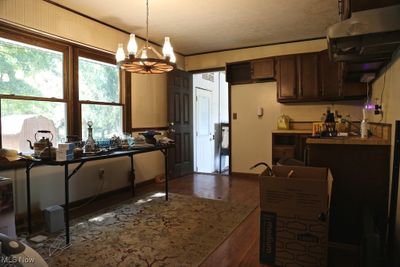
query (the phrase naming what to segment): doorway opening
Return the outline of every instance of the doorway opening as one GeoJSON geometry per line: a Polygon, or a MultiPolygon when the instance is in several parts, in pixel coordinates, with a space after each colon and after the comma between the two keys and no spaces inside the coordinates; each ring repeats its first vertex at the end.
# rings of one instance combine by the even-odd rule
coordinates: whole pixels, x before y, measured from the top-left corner
{"type": "Polygon", "coordinates": [[[194,103],[193,107],[194,121],[193,127],[194,133],[194,171],[202,173],[219,173],[228,174],[229,166],[229,132],[228,89],[228,84],[225,79],[225,71],[216,71],[214,72],[209,72],[193,74],[193,87],[194,103]]]}

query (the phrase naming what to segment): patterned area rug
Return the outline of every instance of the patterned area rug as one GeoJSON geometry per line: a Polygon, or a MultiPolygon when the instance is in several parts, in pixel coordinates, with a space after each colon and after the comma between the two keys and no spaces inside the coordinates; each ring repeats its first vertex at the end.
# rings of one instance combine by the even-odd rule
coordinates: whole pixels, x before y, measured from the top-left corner
{"type": "Polygon", "coordinates": [[[255,208],[241,204],[173,194],[169,194],[170,200],[165,202],[164,193],[154,193],[142,198],[138,198],[75,220],[71,223],[71,247],[49,258],[49,251],[53,251],[55,246],[64,245],[63,236],[47,240],[45,244],[35,249],[46,259],[50,266],[136,266],[198,266],[249,214],[255,208]]]}

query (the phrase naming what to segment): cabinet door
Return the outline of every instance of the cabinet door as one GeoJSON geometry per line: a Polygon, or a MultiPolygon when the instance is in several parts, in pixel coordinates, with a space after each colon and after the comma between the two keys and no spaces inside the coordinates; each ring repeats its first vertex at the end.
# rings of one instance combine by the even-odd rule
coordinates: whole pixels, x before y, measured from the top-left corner
{"type": "Polygon", "coordinates": [[[263,59],[255,60],[251,61],[251,78],[254,79],[269,79],[274,78],[274,59],[272,58],[267,58],[263,59]]]}
{"type": "Polygon", "coordinates": [[[296,63],[296,58],[293,54],[292,56],[284,56],[276,58],[277,62],[276,68],[277,72],[276,78],[277,80],[277,94],[278,102],[287,102],[297,99],[297,86],[296,63]]]}
{"type": "Polygon", "coordinates": [[[297,56],[298,73],[299,78],[298,83],[299,81],[299,89],[298,98],[302,100],[317,100],[319,97],[318,74],[318,53],[308,53],[306,54],[302,54],[297,56]]]}
{"type": "Polygon", "coordinates": [[[321,99],[332,99],[339,98],[340,96],[341,75],[340,74],[340,64],[337,63],[330,60],[327,50],[320,52],[319,57],[319,71],[321,94],[321,99]]]}
{"type": "Polygon", "coordinates": [[[296,146],[296,159],[302,161],[306,163],[306,151],[307,147],[306,140],[312,136],[311,134],[299,134],[297,135],[296,146]]]}
{"type": "Polygon", "coordinates": [[[240,62],[238,63],[233,63],[227,64],[226,69],[226,81],[232,85],[236,84],[240,84],[251,83],[250,68],[250,62],[240,62]]]}
{"type": "Polygon", "coordinates": [[[353,99],[351,98],[357,99],[361,99],[365,97],[367,97],[367,85],[366,83],[356,82],[343,82],[342,87],[342,96],[346,99],[353,99]]]}

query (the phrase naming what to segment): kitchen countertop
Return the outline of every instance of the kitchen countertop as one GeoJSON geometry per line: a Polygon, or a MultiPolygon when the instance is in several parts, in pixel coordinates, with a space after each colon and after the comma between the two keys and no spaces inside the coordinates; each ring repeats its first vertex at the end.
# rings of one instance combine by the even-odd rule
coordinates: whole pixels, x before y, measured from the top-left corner
{"type": "Polygon", "coordinates": [[[377,137],[362,138],[358,136],[352,136],[348,137],[337,137],[315,138],[307,138],[306,143],[309,144],[328,144],[347,145],[390,145],[390,141],[388,140],[377,137]]]}

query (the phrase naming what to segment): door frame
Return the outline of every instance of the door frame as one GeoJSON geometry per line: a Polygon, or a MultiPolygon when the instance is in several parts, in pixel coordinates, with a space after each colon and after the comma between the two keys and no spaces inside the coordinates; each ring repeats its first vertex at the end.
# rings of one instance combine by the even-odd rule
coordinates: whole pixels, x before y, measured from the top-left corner
{"type": "MultiPolygon", "coordinates": [[[[228,85],[228,114],[229,134],[229,152],[228,156],[229,158],[229,163],[228,174],[231,175],[232,167],[232,157],[231,153],[232,149],[232,144],[231,117],[231,84],[227,82],[225,78],[225,81],[228,85]]],[[[197,74],[213,72],[225,72],[225,76],[226,78],[226,68],[225,66],[223,67],[211,68],[207,68],[199,70],[187,71],[192,74],[197,74]]],[[[195,106],[194,104],[193,102],[193,106],[195,106]]],[[[195,116],[194,113],[193,116],[195,116]]]]}

